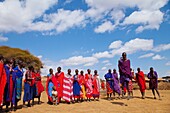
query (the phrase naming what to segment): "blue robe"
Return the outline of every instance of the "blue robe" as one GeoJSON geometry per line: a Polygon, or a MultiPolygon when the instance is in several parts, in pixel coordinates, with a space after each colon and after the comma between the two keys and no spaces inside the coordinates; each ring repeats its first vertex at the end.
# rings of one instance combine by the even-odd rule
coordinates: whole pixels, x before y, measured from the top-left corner
{"type": "Polygon", "coordinates": [[[20,100],[21,98],[22,88],[22,84],[23,72],[24,74],[23,70],[19,70],[19,67],[18,67],[14,68],[14,69],[16,73],[16,85],[15,83],[16,87],[16,99],[20,100]]]}
{"type": "Polygon", "coordinates": [[[74,75],[73,79],[74,77],[73,86],[73,95],[76,96],[80,96],[80,92],[81,88],[78,82],[78,75],[74,75]]]}

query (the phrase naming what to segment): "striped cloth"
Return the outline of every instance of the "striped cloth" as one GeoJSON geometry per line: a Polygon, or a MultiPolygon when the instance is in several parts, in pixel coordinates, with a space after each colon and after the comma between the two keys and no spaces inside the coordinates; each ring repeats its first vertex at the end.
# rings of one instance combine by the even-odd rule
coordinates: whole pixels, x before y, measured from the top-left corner
{"type": "Polygon", "coordinates": [[[73,80],[72,75],[65,74],[67,75],[64,76],[63,85],[63,98],[66,102],[70,102],[71,100],[72,98],[73,100],[73,80]]]}

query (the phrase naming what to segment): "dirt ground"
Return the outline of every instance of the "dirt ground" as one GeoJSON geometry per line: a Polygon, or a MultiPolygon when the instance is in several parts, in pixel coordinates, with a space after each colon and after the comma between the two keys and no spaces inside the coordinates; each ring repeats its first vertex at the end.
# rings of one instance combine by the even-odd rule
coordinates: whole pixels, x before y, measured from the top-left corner
{"type": "MultiPolygon", "coordinates": [[[[129,112],[136,113],[169,113],[170,111],[170,90],[160,90],[160,92],[162,100],[156,99],[157,100],[153,99],[153,97],[151,91],[149,90],[146,91],[146,99],[141,99],[140,96],[141,96],[139,91],[138,90],[134,90],[134,98],[129,100],[125,99],[120,99],[122,100],[117,99],[111,100],[110,101],[106,100],[106,96],[102,92],[100,101],[95,101],[79,103],[71,104],[62,103],[57,106],[53,105],[48,105],[47,102],[47,97],[45,92],[42,93],[42,97],[41,100],[43,103],[39,105],[37,104],[32,107],[28,108],[22,108],[22,101],[20,101],[19,109],[14,113],[18,113],[131,113],[129,112]]],[[[38,99],[34,100],[37,101],[37,100],[38,99]]]]}

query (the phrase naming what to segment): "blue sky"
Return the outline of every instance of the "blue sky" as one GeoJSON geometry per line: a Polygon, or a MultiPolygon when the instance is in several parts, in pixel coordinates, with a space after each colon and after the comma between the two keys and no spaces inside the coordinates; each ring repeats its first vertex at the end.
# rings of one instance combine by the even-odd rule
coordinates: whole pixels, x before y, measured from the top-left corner
{"type": "Polygon", "coordinates": [[[55,71],[57,66],[62,66],[64,72],[69,68],[74,69],[76,68],[84,70],[89,68],[93,70],[98,69],[101,78],[109,69],[117,68],[117,64],[122,52],[127,51],[128,57],[131,61],[131,65],[135,72],[137,67],[140,67],[146,74],[152,65],[158,73],[160,77],[163,76],[170,75],[170,31],[170,2],[167,0],[137,0],[132,2],[131,0],[109,0],[105,1],[101,0],[28,0],[0,0],[0,46],[4,45],[21,49],[28,50],[34,55],[40,58],[44,64],[44,69],[42,69],[42,74],[45,75],[48,73],[48,69],[52,67],[55,71]]]}

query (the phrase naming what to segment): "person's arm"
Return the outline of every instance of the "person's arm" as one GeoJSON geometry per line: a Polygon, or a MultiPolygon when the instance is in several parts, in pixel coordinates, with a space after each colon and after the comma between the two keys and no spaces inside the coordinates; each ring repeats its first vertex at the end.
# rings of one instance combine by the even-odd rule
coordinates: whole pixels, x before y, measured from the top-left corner
{"type": "Polygon", "coordinates": [[[148,73],[147,78],[150,79],[152,78],[150,73],[148,73]]]}

